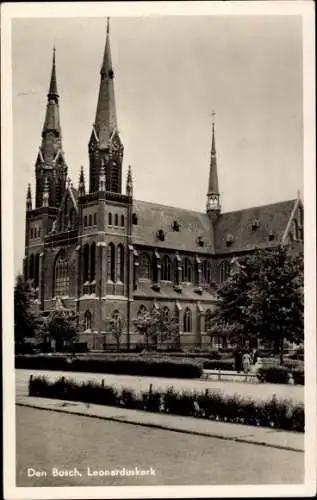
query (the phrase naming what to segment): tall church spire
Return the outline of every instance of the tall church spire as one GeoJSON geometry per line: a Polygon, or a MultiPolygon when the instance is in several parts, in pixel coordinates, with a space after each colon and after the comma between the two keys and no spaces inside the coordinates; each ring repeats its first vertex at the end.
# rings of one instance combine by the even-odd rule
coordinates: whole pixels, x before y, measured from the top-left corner
{"type": "Polygon", "coordinates": [[[53,59],[52,66],[50,83],[48,95],[49,100],[54,100],[58,101],[58,97],[59,97],[57,89],[56,69],[55,54],[56,50],[54,45],[53,52],[53,59]]]}
{"type": "Polygon", "coordinates": [[[207,212],[211,217],[213,221],[216,220],[221,210],[220,201],[220,197],[218,181],[217,164],[216,154],[215,135],[215,113],[212,113],[212,141],[211,152],[210,167],[208,188],[207,197],[207,212]]]}
{"type": "Polygon", "coordinates": [[[101,169],[101,161],[103,158],[106,178],[106,191],[110,191],[113,193],[122,193],[122,173],[123,147],[117,126],[117,120],[114,85],[114,70],[113,72],[110,44],[110,26],[108,17],[107,22],[106,40],[103,59],[100,74],[100,82],[96,113],[92,132],[89,143],[89,159],[90,163],[89,180],[89,189],[90,193],[99,191],[99,180],[101,169]]]}
{"type": "Polygon", "coordinates": [[[56,52],[54,46],[51,72],[47,97],[47,103],[45,117],[42,132],[42,139],[36,162],[36,208],[42,207],[44,185],[43,180],[46,175],[49,187],[49,195],[48,204],[52,207],[59,207],[65,190],[65,184],[67,176],[67,168],[62,147],[62,138],[60,122],[59,101],[59,96],[57,88],[56,65],[56,52]]]}
{"type": "Polygon", "coordinates": [[[60,118],[59,113],[59,97],[57,89],[56,67],[55,48],[54,46],[53,53],[53,57],[49,89],[47,96],[48,99],[46,113],[43,129],[42,136],[47,132],[54,131],[57,137],[61,138],[60,118]]]}
{"type": "Polygon", "coordinates": [[[110,44],[110,33],[109,18],[107,18],[107,27],[106,40],[102,66],[100,72],[100,80],[99,93],[96,112],[94,127],[96,133],[99,141],[99,148],[106,148],[113,132],[117,129],[117,121],[114,86],[114,73],[112,63],[110,44]]]}

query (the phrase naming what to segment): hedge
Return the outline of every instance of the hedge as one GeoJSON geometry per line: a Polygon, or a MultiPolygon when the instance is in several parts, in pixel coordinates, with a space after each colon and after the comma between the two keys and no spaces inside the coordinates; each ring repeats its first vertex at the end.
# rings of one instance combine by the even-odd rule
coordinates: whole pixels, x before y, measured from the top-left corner
{"type": "Polygon", "coordinates": [[[303,404],[295,404],[290,400],[277,400],[275,395],[270,400],[262,402],[244,398],[238,395],[227,396],[219,392],[206,390],[205,392],[189,391],[178,392],[172,387],[164,391],[157,390],[153,392],[151,384],[148,392],[136,393],[128,388],[116,388],[95,382],[76,383],[63,377],[55,382],[50,381],[44,377],[31,377],[29,381],[29,396],[42,397],[104,405],[116,406],[153,412],[159,412],[207,419],[211,420],[267,427],[292,431],[304,432],[305,424],[304,408],[303,404]]]}
{"type": "Polygon", "coordinates": [[[304,369],[295,369],[291,370],[287,367],[283,366],[269,366],[267,367],[263,367],[258,369],[256,374],[257,374],[258,379],[262,382],[272,383],[287,384],[289,383],[292,377],[294,384],[304,385],[304,369]]]}
{"type": "Polygon", "coordinates": [[[34,356],[15,356],[15,367],[22,369],[32,369],[83,372],[122,374],[175,378],[200,378],[202,374],[202,361],[198,360],[174,359],[159,357],[148,356],[144,357],[139,356],[129,357],[112,356],[107,358],[103,357],[102,359],[95,358],[77,357],[73,359],[66,356],[46,356],[48,355],[34,356]]]}

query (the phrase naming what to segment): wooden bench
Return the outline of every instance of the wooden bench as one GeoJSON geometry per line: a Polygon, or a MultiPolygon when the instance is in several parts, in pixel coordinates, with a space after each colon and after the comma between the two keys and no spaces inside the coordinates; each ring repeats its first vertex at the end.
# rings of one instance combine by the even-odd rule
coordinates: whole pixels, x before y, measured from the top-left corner
{"type": "Polygon", "coordinates": [[[248,380],[257,379],[257,377],[256,373],[252,372],[247,373],[241,372],[240,373],[233,371],[225,371],[218,369],[220,370],[204,370],[201,379],[206,380],[213,378],[211,377],[215,377],[219,380],[221,380],[223,376],[224,377],[234,378],[237,377],[243,378],[246,383],[247,381],[248,380]]]}

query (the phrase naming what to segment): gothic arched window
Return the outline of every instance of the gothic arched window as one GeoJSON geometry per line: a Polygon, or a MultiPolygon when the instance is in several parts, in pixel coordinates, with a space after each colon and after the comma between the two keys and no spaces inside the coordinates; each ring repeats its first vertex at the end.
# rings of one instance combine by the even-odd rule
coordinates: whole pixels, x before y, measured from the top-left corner
{"type": "Polygon", "coordinates": [[[171,279],[171,261],[169,257],[170,256],[164,255],[162,259],[161,275],[161,279],[164,280],[170,281],[171,279]]]}
{"type": "Polygon", "coordinates": [[[93,215],[89,214],[89,224],[88,222],[89,226],[92,226],[92,216],[93,215]]]}
{"type": "Polygon", "coordinates": [[[85,214],[84,219],[84,225],[86,228],[87,224],[87,217],[85,214]]]}
{"type": "Polygon", "coordinates": [[[118,226],[118,214],[115,214],[114,221],[114,225],[117,226],[118,226]]]}
{"type": "Polygon", "coordinates": [[[209,263],[206,259],[203,261],[202,268],[202,277],[204,282],[208,284],[212,283],[211,282],[211,272],[212,270],[210,262],[209,263]]]}
{"type": "Polygon", "coordinates": [[[227,280],[230,274],[230,266],[229,262],[225,260],[225,261],[222,262],[220,266],[220,282],[223,282],[227,280]]]}
{"type": "Polygon", "coordinates": [[[107,262],[107,274],[108,280],[115,282],[115,247],[113,243],[109,243],[108,247],[107,262]]]}
{"type": "Polygon", "coordinates": [[[143,252],[140,256],[139,267],[139,277],[145,279],[151,279],[151,260],[148,254],[144,253],[143,252]]]}
{"type": "Polygon", "coordinates": [[[207,309],[205,315],[205,333],[211,332],[210,331],[212,323],[212,319],[211,316],[212,314],[210,309],[207,309]]]}
{"type": "Polygon", "coordinates": [[[118,249],[117,260],[118,258],[117,265],[117,276],[120,282],[124,283],[124,248],[122,244],[120,244],[118,245],[118,249]]]}
{"type": "Polygon", "coordinates": [[[110,225],[111,227],[112,223],[112,213],[108,213],[108,225],[110,225]]]}
{"type": "Polygon", "coordinates": [[[94,243],[93,242],[90,248],[90,281],[94,281],[95,279],[96,260],[96,244],[94,243]]]}
{"type": "Polygon", "coordinates": [[[35,257],[34,264],[34,286],[37,287],[38,287],[39,283],[39,253],[37,253],[35,257]]]}
{"type": "Polygon", "coordinates": [[[178,306],[176,305],[174,309],[174,320],[176,325],[179,325],[180,319],[180,310],[178,306]]]}
{"type": "Polygon", "coordinates": [[[61,296],[65,296],[69,295],[69,286],[68,265],[67,260],[63,254],[60,254],[57,259],[55,264],[54,275],[54,294],[56,297],[61,296]]]}
{"type": "Polygon", "coordinates": [[[94,225],[97,225],[97,214],[95,211],[94,216],[94,225]]]}
{"type": "Polygon", "coordinates": [[[186,332],[191,332],[192,330],[192,314],[189,308],[186,308],[184,314],[184,321],[183,330],[186,334],[186,332]]]}
{"type": "Polygon", "coordinates": [[[29,277],[31,280],[34,279],[34,255],[32,254],[29,259],[29,277]]]}
{"type": "Polygon", "coordinates": [[[191,283],[192,281],[192,266],[190,260],[186,257],[184,260],[183,264],[182,273],[182,281],[185,282],[191,283]]]}
{"type": "Polygon", "coordinates": [[[125,220],[124,215],[121,215],[121,225],[123,228],[125,224],[125,220]]]}
{"type": "Polygon", "coordinates": [[[92,314],[88,309],[85,313],[84,318],[84,326],[85,330],[91,330],[92,326],[92,314]]]}
{"type": "Polygon", "coordinates": [[[89,245],[87,244],[84,245],[83,258],[83,279],[84,283],[88,281],[89,281],[89,245]]]}

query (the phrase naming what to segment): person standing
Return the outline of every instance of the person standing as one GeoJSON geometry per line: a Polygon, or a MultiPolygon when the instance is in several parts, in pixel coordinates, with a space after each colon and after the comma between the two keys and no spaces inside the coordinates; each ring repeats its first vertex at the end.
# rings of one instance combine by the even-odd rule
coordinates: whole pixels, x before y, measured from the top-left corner
{"type": "Polygon", "coordinates": [[[251,362],[251,358],[248,352],[245,352],[243,355],[242,359],[243,371],[247,374],[250,370],[251,362]]]}

